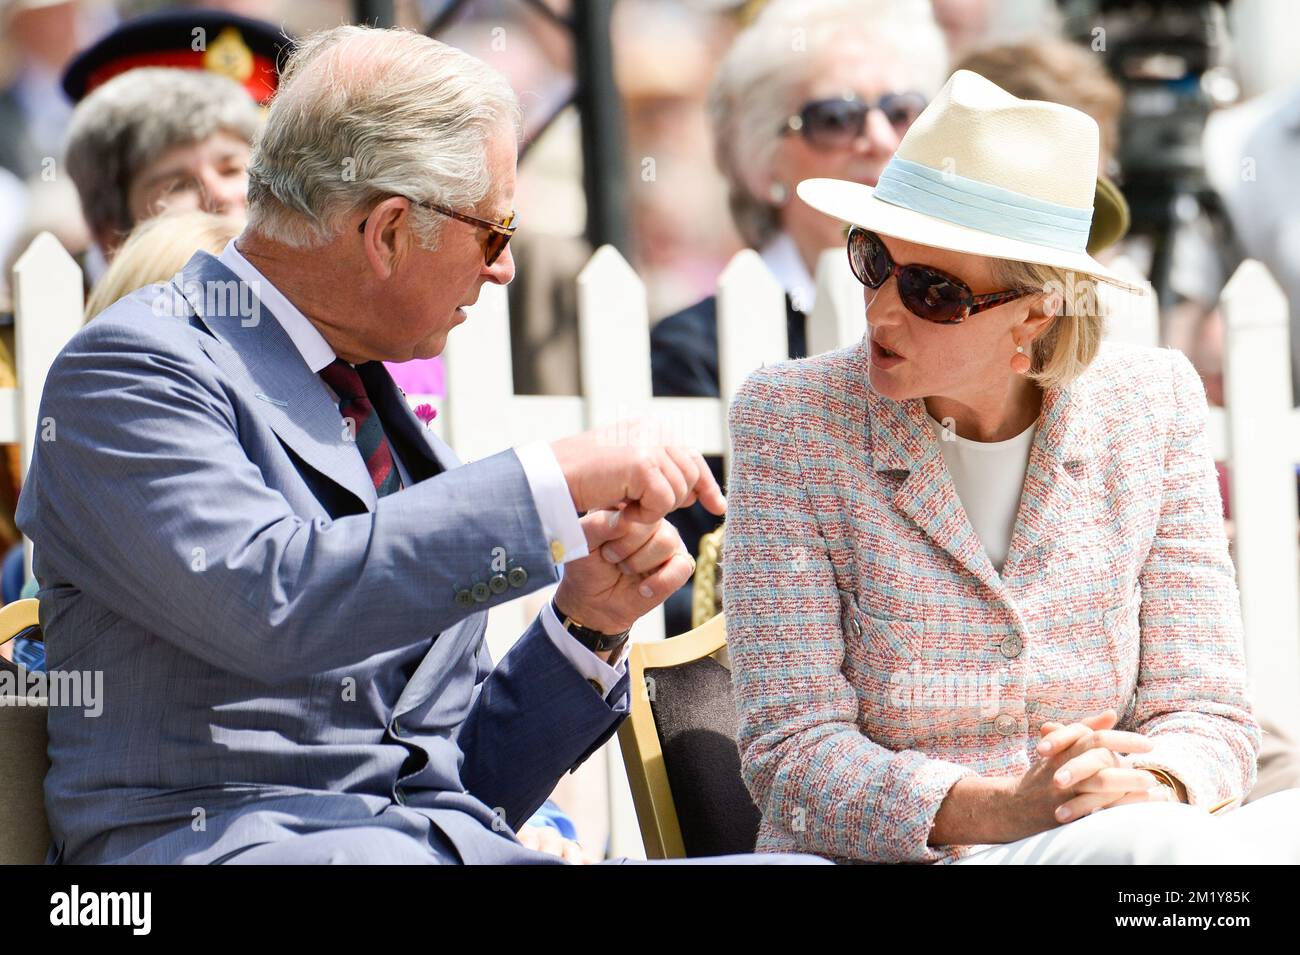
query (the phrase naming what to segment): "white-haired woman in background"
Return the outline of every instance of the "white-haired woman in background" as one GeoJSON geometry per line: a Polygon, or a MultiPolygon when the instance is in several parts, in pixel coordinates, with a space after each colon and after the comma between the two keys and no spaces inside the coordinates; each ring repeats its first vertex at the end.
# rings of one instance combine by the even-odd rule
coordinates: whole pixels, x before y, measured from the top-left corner
{"type": "MultiPolygon", "coordinates": [[[[733,220],[744,243],[757,250],[786,293],[790,357],[806,355],[805,316],[813,309],[815,263],[824,249],[843,247],[843,225],[797,199],[794,186],[803,179],[823,177],[874,185],[904,133],[948,76],[946,44],[926,0],[775,0],[738,36],[720,66],[709,97],[716,161],[727,181],[733,220]]],[[[659,322],[651,332],[653,391],[656,396],[719,396],[716,300],[713,296],[659,322]]],[[[670,516],[691,553],[698,553],[699,537],[717,527],[717,519],[698,505],[670,516]]],[[[678,633],[690,627],[690,588],[684,588],[665,605],[668,633],[678,633]]],[[[716,477],[721,481],[721,459],[710,459],[716,477]]]]}

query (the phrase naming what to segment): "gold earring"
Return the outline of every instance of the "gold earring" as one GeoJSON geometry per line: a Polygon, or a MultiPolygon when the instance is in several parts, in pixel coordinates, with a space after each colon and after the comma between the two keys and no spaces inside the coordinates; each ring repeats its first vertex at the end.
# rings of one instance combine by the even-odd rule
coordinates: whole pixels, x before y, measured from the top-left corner
{"type": "Polygon", "coordinates": [[[1025,374],[1030,370],[1031,362],[1029,355],[1025,353],[1025,346],[1017,344],[1016,352],[1011,359],[1011,369],[1017,374],[1025,374]]]}

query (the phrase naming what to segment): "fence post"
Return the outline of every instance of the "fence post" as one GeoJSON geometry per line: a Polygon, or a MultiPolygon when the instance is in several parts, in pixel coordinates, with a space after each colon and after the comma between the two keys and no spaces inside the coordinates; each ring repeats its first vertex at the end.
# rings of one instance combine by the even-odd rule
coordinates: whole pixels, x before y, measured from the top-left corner
{"type": "MultiPolygon", "coordinates": [[[[39,406],[49,368],[63,347],[83,324],[84,300],[82,270],[53,234],[41,232],[14,265],[12,279],[15,320],[15,354],[17,391],[17,420],[23,476],[27,473],[41,424],[38,420],[39,406]]],[[[31,576],[31,544],[24,538],[26,573],[31,576]]]]}
{"type": "Polygon", "coordinates": [[[502,286],[484,283],[477,303],[467,309],[468,319],[462,328],[452,329],[443,352],[447,396],[441,413],[446,417],[445,439],[463,460],[474,461],[500,450],[499,437],[507,428],[514,394],[507,290],[502,286]]]}
{"type": "Polygon", "coordinates": [[[1225,402],[1227,407],[1231,510],[1236,530],[1235,552],[1242,608],[1248,672],[1263,710],[1293,734],[1300,732],[1300,566],[1297,555],[1297,496],[1287,304],[1281,291],[1263,264],[1249,259],[1240,266],[1222,291],[1221,306],[1226,326],[1225,373],[1225,402]]]}
{"type": "MultiPolygon", "coordinates": [[[[578,305],[581,383],[588,427],[603,427],[641,417],[650,411],[651,387],[648,314],[645,287],[630,265],[612,245],[601,246],[578,275],[578,305]]],[[[609,794],[609,845],[611,854],[645,858],[639,829],[618,741],[616,736],[605,745],[609,794]]],[[[635,623],[632,640],[663,640],[665,630],[662,606],[635,623]]],[[[628,433],[625,438],[636,441],[640,436],[628,433]]]]}
{"type": "Polygon", "coordinates": [[[603,427],[647,414],[652,391],[651,384],[647,300],[644,284],[620,253],[611,245],[603,245],[594,253],[577,277],[581,388],[586,406],[587,427],[603,427]]]}
{"type": "Polygon", "coordinates": [[[843,247],[836,247],[824,251],[819,258],[816,271],[816,301],[807,323],[807,348],[810,356],[846,347],[863,339],[866,329],[866,315],[864,287],[851,272],[843,247]]]}
{"type": "Polygon", "coordinates": [[[748,375],[768,363],[786,360],[789,356],[787,314],[783,289],[754,250],[744,249],[734,255],[719,277],[717,295],[717,320],[721,426],[723,439],[724,474],[729,474],[731,452],[727,420],[730,401],[748,375]]]}

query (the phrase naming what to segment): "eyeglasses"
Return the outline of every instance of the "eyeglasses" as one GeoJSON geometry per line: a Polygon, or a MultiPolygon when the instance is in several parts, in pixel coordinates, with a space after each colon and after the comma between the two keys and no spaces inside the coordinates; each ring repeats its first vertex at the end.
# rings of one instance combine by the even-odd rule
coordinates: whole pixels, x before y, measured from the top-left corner
{"type": "Polygon", "coordinates": [[[849,229],[847,244],[850,266],[856,278],[869,288],[878,289],[892,276],[897,278],[899,298],[908,310],[924,320],[939,324],[956,324],[979,312],[1039,291],[1033,288],[1023,288],[977,295],[960,279],[932,267],[912,264],[900,266],[894,262],[880,236],[855,226],[849,229]]]}
{"type": "Polygon", "coordinates": [[[826,149],[846,146],[863,134],[867,117],[872,109],[881,109],[897,133],[903,134],[928,104],[922,93],[910,91],[898,93],[886,93],[875,103],[869,103],[852,95],[806,102],[797,114],[790,116],[778,132],[783,135],[793,132],[799,132],[809,144],[817,148],[826,149]]]}
{"type": "MultiPolygon", "coordinates": [[[[431,202],[419,201],[407,198],[414,205],[419,206],[471,225],[488,230],[488,237],[484,247],[485,266],[491,266],[505,249],[518,227],[515,223],[518,213],[512,212],[504,221],[499,223],[458,212],[431,202]]],[[[358,232],[363,233],[368,217],[359,224],[358,232]]]]}

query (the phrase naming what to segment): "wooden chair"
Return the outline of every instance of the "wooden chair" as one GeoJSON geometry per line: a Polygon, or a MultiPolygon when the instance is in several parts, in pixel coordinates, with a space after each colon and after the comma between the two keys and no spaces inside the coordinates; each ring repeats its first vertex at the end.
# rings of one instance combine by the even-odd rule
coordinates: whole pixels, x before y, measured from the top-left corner
{"type": "Polygon", "coordinates": [[[646,852],[650,859],[678,858],[752,852],[761,816],[742,780],[736,740],[737,726],[725,641],[725,618],[718,614],[701,627],[669,640],[633,644],[629,657],[631,714],[619,729],[619,738],[646,852]]]}
{"type": "MultiPolygon", "coordinates": [[[[0,864],[40,864],[44,862],[50,842],[44,807],[44,778],[49,767],[47,755],[46,700],[28,695],[26,705],[20,705],[15,697],[3,699],[0,708],[0,864]]],[[[22,599],[0,608],[0,646],[19,636],[29,639],[41,639],[37,599],[22,599]]],[[[21,688],[22,668],[0,657],[0,667],[6,671],[0,678],[5,683],[21,688]]]]}

